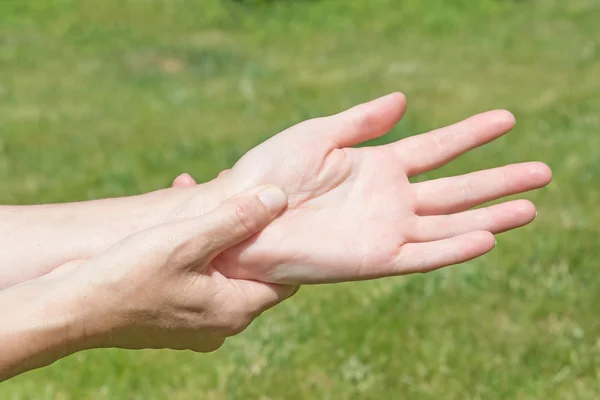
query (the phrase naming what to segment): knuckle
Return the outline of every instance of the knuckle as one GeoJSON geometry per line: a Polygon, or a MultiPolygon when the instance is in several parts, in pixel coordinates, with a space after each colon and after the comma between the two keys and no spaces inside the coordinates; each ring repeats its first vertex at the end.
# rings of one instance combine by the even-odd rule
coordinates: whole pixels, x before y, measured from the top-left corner
{"type": "Polygon", "coordinates": [[[447,151],[447,147],[446,136],[442,133],[444,132],[435,131],[430,135],[432,145],[435,150],[444,155],[446,155],[447,151]]]}
{"type": "Polygon", "coordinates": [[[362,112],[357,113],[356,120],[356,126],[362,131],[368,131],[370,132],[375,130],[379,121],[378,122],[377,116],[373,113],[371,109],[360,110],[362,112]]]}
{"type": "Polygon", "coordinates": [[[241,311],[233,311],[229,312],[227,316],[221,321],[220,331],[226,336],[234,336],[242,332],[250,325],[254,318],[249,312],[240,310],[241,311]]]}
{"type": "Polygon", "coordinates": [[[256,232],[260,227],[260,223],[264,218],[265,211],[263,206],[256,196],[253,196],[237,203],[235,206],[235,222],[244,233],[250,235],[256,232]]]}
{"type": "Polygon", "coordinates": [[[470,205],[472,203],[474,190],[473,189],[471,180],[467,176],[463,176],[458,180],[457,189],[459,193],[460,197],[460,201],[464,204],[470,205]]]}
{"type": "Polygon", "coordinates": [[[501,171],[500,178],[500,183],[502,188],[505,193],[509,193],[510,191],[510,178],[508,174],[508,170],[506,168],[501,171]]]}
{"type": "Polygon", "coordinates": [[[414,255],[407,254],[407,249],[402,245],[398,250],[395,259],[395,269],[396,275],[412,274],[413,273],[420,274],[424,274],[432,271],[427,262],[428,253],[426,252],[418,257],[414,257],[414,255]]]}
{"type": "Polygon", "coordinates": [[[446,218],[446,226],[447,236],[449,237],[453,237],[457,235],[459,233],[457,227],[456,219],[454,215],[451,215],[446,218]]]}
{"type": "Polygon", "coordinates": [[[485,226],[487,226],[492,227],[494,223],[494,216],[491,208],[489,207],[483,210],[482,220],[483,220],[485,226]]]}
{"type": "Polygon", "coordinates": [[[247,315],[239,315],[230,321],[229,328],[229,333],[232,335],[236,335],[242,332],[250,325],[253,320],[252,316],[245,314],[247,315]]]}

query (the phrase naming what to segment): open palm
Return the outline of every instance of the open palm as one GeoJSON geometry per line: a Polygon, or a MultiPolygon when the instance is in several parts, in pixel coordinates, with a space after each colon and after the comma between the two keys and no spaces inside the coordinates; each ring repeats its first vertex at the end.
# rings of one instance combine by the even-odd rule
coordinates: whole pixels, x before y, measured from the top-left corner
{"type": "Polygon", "coordinates": [[[478,115],[451,126],[382,146],[357,148],[350,147],[385,134],[399,121],[405,111],[405,97],[395,93],[332,116],[305,121],[279,134],[249,152],[229,171],[219,178],[230,195],[260,184],[274,184],[286,189],[289,197],[289,208],[262,232],[243,244],[224,253],[214,261],[216,268],[229,277],[293,284],[331,282],[373,278],[427,271],[472,259],[488,252],[495,246],[494,234],[528,224],[535,216],[535,207],[529,201],[519,200],[474,210],[469,209],[487,201],[544,186],[552,179],[550,169],[542,163],[523,163],[461,176],[410,184],[409,177],[440,167],[464,152],[491,141],[509,131],[514,125],[514,117],[507,111],[493,111],[478,115]]]}

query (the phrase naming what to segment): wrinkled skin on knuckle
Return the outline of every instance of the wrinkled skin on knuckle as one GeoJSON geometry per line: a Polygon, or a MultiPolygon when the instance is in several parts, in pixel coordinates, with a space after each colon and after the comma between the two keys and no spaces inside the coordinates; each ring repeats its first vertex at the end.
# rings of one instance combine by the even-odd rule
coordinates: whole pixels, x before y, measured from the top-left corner
{"type": "Polygon", "coordinates": [[[233,336],[241,333],[253,322],[254,318],[253,316],[246,313],[237,313],[230,317],[228,322],[226,332],[228,336],[233,336]]]}
{"type": "Polygon", "coordinates": [[[237,308],[223,310],[219,313],[215,315],[215,322],[213,326],[213,332],[224,337],[229,337],[234,336],[242,332],[251,324],[255,317],[253,313],[249,312],[243,307],[235,307],[237,308]]]}
{"type": "Polygon", "coordinates": [[[235,206],[235,214],[236,222],[240,229],[247,235],[251,235],[255,233],[260,229],[262,221],[266,218],[266,210],[260,201],[255,197],[254,197],[238,202],[235,206]]]}
{"type": "Polygon", "coordinates": [[[232,293],[228,288],[223,290],[217,291],[212,294],[206,304],[206,312],[204,315],[204,323],[213,334],[228,337],[236,335],[245,330],[251,323],[257,314],[251,307],[246,299],[237,295],[237,293],[232,293]]]}

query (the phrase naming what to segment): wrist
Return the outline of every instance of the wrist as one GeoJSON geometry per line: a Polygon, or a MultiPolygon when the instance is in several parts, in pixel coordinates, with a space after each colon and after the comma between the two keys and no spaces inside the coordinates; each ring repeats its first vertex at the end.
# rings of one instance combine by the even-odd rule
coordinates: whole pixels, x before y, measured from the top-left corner
{"type": "Polygon", "coordinates": [[[85,208],[78,212],[73,219],[77,221],[84,220],[79,224],[82,228],[80,238],[84,238],[82,250],[63,262],[69,261],[73,259],[91,259],[124,238],[140,231],[168,222],[199,216],[212,210],[224,201],[222,186],[216,179],[193,187],[163,189],[139,195],[122,198],[101,200],[89,203],[79,203],[85,208]],[[92,215],[93,221],[78,217],[82,215],[92,215]]]}
{"type": "Polygon", "coordinates": [[[172,194],[174,202],[166,208],[166,212],[161,214],[161,220],[157,221],[154,225],[167,222],[171,222],[201,216],[213,210],[232,195],[228,193],[226,180],[222,177],[219,177],[207,182],[190,187],[166,189],[174,192],[172,194]]]}

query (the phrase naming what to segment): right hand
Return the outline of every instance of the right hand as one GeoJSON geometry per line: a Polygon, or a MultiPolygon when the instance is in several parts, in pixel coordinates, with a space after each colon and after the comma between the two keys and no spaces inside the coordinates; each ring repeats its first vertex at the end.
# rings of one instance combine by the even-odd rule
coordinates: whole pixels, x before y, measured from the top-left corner
{"type": "Polygon", "coordinates": [[[114,347],[133,349],[146,348],[188,349],[200,352],[212,351],[220,347],[226,338],[242,331],[262,312],[294,294],[296,287],[227,278],[213,268],[212,261],[217,255],[251,237],[270,223],[287,206],[287,198],[282,190],[273,186],[264,186],[233,197],[211,212],[201,217],[162,225],[137,233],[123,240],[99,256],[78,265],[70,264],[53,272],[42,279],[64,281],[70,286],[60,289],[64,293],[81,293],[81,307],[76,307],[84,312],[85,318],[80,319],[73,332],[84,332],[80,336],[85,338],[79,348],[114,347]]]}

